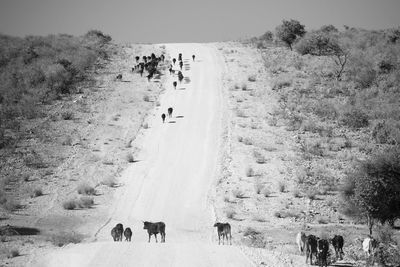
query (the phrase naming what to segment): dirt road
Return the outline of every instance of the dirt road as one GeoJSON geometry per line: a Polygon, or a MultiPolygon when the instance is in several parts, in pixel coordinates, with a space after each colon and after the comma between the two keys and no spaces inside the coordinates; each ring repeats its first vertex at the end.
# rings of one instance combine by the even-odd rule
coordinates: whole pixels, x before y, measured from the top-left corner
{"type": "MultiPolygon", "coordinates": [[[[177,58],[179,53],[183,54],[184,64],[182,71],[186,79],[174,89],[171,83],[178,78],[173,74],[167,80],[164,93],[160,97],[160,104],[148,120],[149,128],[143,130],[133,144],[141,148],[136,162],[126,169],[120,180],[122,185],[116,192],[115,204],[110,213],[110,220],[100,229],[93,242],[76,245],[70,245],[65,248],[54,251],[37,259],[32,265],[39,266],[242,266],[254,266],[236,246],[219,246],[215,240],[216,230],[212,227],[215,219],[208,195],[216,174],[218,152],[222,128],[221,123],[222,105],[221,84],[221,73],[224,62],[220,59],[217,49],[211,45],[193,44],[168,44],[167,49],[170,55],[177,58]],[[166,243],[147,243],[148,236],[143,227],[142,220],[155,221],[164,221],[166,225],[166,243]],[[110,230],[113,226],[120,222],[133,229],[133,242],[111,242],[110,230]],[[173,116],[162,123],[160,114],[167,113],[168,106],[174,108],[173,116]],[[192,62],[191,55],[196,54],[196,61],[192,62]]],[[[180,69],[177,63],[175,69],[180,69]]]]}

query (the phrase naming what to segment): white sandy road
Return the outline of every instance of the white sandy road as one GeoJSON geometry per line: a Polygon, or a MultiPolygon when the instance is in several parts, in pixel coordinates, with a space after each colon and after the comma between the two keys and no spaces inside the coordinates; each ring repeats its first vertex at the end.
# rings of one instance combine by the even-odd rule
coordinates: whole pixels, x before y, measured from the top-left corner
{"type": "Polygon", "coordinates": [[[219,246],[215,240],[216,230],[212,226],[215,220],[208,198],[208,194],[215,178],[221,133],[222,96],[221,91],[221,71],[224,63],[220,58],[217,51],[212,45],[192,44],[168,44],[167,48],[171,56],[178,57],[178,53],[182,53],[185,63],[183,74],[191,79],[189,83],[178,84],[177,90],[173,90],[172,83],[177,77],[167,78],[166,90],[160,97],[160,105],[149,120],[149,128],[134,142],[141,147],[137,162],[126,169],[121,178],[122,186],[118,189],[114,207],[110,214],[110,220],[98,233],[94,242],[76,245],[70,245],[65,248],[54,251],[35,260],[34,266],[242,266],[254,266],[236,246],[219,246]],[[164,221],[166,225],[166,243],[147,243],[147,234],[143,228],[142,220],[155,221],[164,221]],[[111,242],[110,229],[119,222],[132,228],[133,232],[132,242],[111,242]],[[164,125],[161,121],[161,113],[166,113],[169,106],[174,108],[173,118],[168,119],[164,125]],[[196,62],[192,62],[191,54],[196,54],[196,62]]]}

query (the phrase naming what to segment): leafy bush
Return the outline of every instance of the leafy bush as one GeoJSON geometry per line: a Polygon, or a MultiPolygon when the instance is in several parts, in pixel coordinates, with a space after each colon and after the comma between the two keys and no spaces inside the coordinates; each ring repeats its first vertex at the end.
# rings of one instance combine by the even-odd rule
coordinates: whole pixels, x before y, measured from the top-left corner
{"type": "Polygon", "coordinates": [[[292,45],[296,40],[297,38],[301,37],[306,33],[305,28],[305,26],[300,24],[298,21],[292,19],[292,20],[289,21],[285,20],[282,21],[282,24],[276,27],[275,34],[277,37],[279,39],[289,46],[289,47],[292,51],[292,45]]]}
{"type": "Polygon", "coordinates": [[[63,203],[62,205],[64,209],[69,210],[73,210],[77,208],[78,206],[75,200],[68,200],[64,202],[63,203]]]}

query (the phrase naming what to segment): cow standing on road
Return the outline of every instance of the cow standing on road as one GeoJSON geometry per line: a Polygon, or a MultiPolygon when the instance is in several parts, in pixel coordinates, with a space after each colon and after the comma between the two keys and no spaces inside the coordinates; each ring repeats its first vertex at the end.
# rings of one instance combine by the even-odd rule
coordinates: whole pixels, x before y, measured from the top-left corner
{"type": "Polygon", "coordinates": [[[183,67],[183,62],[181,61],[180,60],[179,64],[181,71],[183,67]]]}
{"type": "Polygon", "coordinates": [[[224,244],[224,240],[226,239],[228,243],[228,238],[229,236],[229,241],[230,245],[232,245],[231,238],[232,240],[231,231],[231,227],[229,223],[222,223],[218,222],[214,224],[214,227],[217,227],[217,231],[219,240],[219,244],[220,244],[221,238],[222,235],[223,244],[224,244]]]}
{"type": "Polygon", "coordinates": [[[173,83],[174,89],[176,89],[177,83],[175,80],[173,83]]]}
{"type": "Polygon", "coordinates": [[[125,240],[126,241],[131,242],[132,232],[130,228],[128,227],[127,227],[124,232],[125,240]]]}
{"type": "Polygon", "coordinates": [[[333,246],[335,251],[336,257],[337,258],[341,260],[343,259],[343,254],[344,254],[343,250],[344,240],[342,236],[340,235],[335,235],[331,240],[331,242],[333,246]]]}
{"type": "Polygon", "coordinates": [[[172,61],[175,66],[176,61],[175,57],[174,59],[173,57],[172,61]]]}
{"type": "Polygon", "coordinates": [[[300,254],[303,254],[305,245],[306,238],[306,234],[303,232],[299,232],[296,237],[296,243],[298,246],[300,254]]]}
{"type": "Polygon", "coordinates": [[[305,242],[306,258],[306,264],[308,263],[308,259],[310,259],[310,263],[312,266],[312,259],[313,253],[317,259],[317,237],[313,235],[308,235],[306,238],[305,242]]]}
{"type": "Polygon", "coordinates": [[[165,122],[166,116],[164,113],[161,115],[162,120],[163,124],[165,122]]]}
{"type": "Polygon", "coordinates": [[[168,117],[171,118],[172,117],[173,109],[174,108],[170,107],[168,109],[168,117]]]}
{"type": "Polygon", "coordinates": [[[157,238],[157,234],[160,233],[161,237],[161,242],[164,243],[165,243],[165,223],[163,222],[158,222],[154,223],[146,221],[144,221],[144,228],[142,229],[147,229],[148,235],[149,235],[149,239],[148,242],[150,242],[151,235],[154,235],[156,240],[156,244],[158,242],[157,238]]]}
{"type": "Polygon", "coordinates": [[[318,259],[319,265],[321,267],[328,267],[327,260],[329,249],[329,244],[328,240],[324,239],[319,239],[317,242],[318,259]]]}

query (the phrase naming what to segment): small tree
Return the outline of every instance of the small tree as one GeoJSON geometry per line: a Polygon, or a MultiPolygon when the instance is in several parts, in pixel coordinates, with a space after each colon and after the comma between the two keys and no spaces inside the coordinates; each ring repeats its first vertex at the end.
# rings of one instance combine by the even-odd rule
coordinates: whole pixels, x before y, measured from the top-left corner
{"type": "Polygon", "coordinates": [[[276,27],[276,36],[281,40],[288,45],[291,50],[292,50],[292,45],[296,40],[297,38],[301,37],[306,33],[304,25],[301,25],[299,21],[293,19],[289,21],[283,20],[282,24],[276,27]]]}
{"type": "Polygon", "coordinates": [[[273,40],[273,33],[271,31],[267,31],[267,32],[263,34],[260,38],[262,40],[269,41],[269,42],[273,40]]]}
{"type": "Polygon", "coordinates": [[[360,216],[366,219],[370,234],[372,234],[372,228],[376,219],[382,223],[388,222],[392,225],[396,219],[400,217],[400,148],[396,147],[375,155],[370,159],[359,164],[355,169],[355,171],[347,176],[346,187],[342,189],[342,196],[347,204],[348,208],[355,211],[351,216],[358,217],[360,216]]]}

